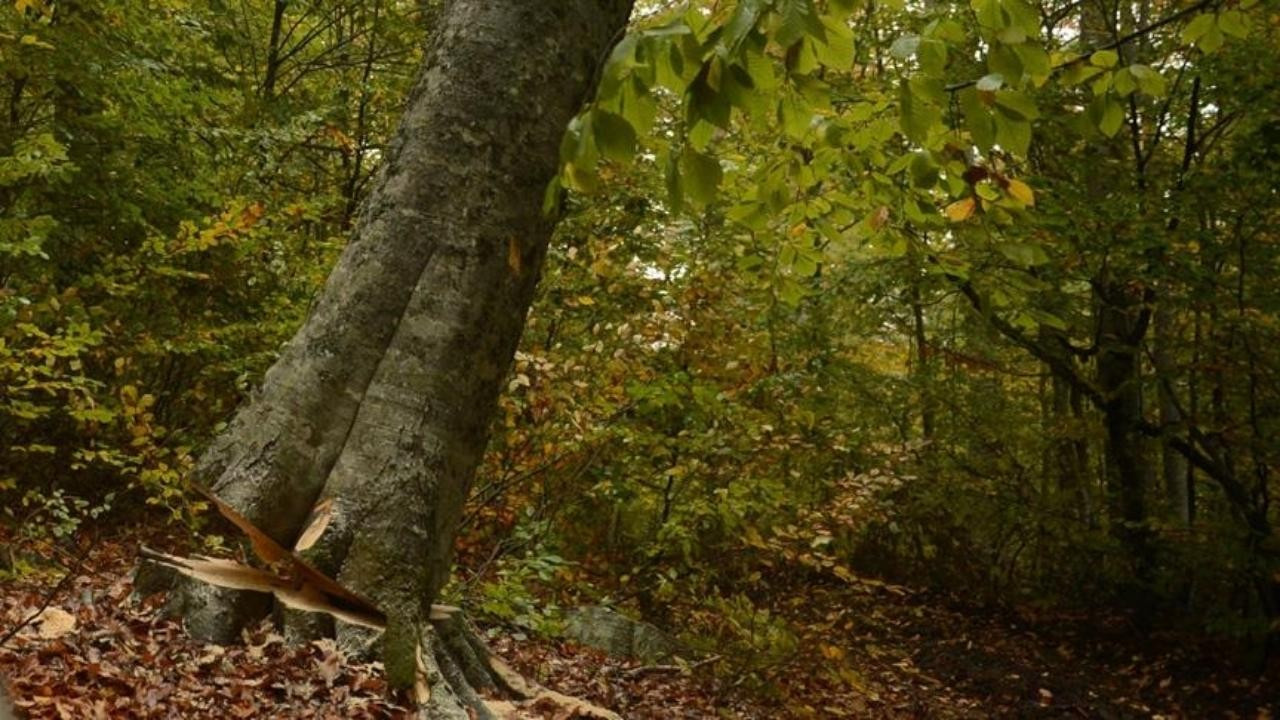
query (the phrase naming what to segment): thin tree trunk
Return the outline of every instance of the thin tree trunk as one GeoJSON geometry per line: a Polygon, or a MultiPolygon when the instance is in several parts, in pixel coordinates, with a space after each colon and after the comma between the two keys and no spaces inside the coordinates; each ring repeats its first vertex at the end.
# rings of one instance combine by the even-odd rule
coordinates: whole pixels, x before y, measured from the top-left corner
{"type": "Polygon", "coordinates": [[[1134,606],[1139,614],[1139,621],[1145,621],[1149,608],[1151,574],[1154,562],[1147,523],[1147,497],[1149,467],[1144,438],[1141,432],[1143,410],[1138,349],[1146,329],[1136,292],[1122,283],[1104,278],[1097,282],[1099,305],[1099,351],[1097,361],[1098,386],[1103,396],[1103,417],[1106,434],[1106,460],[1108,493],[1115,533],[1129,554],[1135,573],[1134,606]]]}
{"type": "Polygon", "coordinates": [[[1089,441],[1082,429],[1085,425],[1085,408],[1084,397],[1078,388],[1072,386],[1070,394],[1071,412],[1074,428],[1072,442],[1074,454],[1073,472],[1080,481],[1078,492],[1081,514],[1090,529],[1098,526],[1097,514],[1094,507],[1093,494],[1089,485],[1085,480],[1090,466],[1089,441]]]}
{"type": "Polygon", "coordinates": [[[1058,482],[1058,491],[1063,496],[1072,499],[1076,516],[1087,525],[1092,526],[1092,516],[1085,476],[1087,468],[1087,450],[1085,439],[1080,436],[1082,405],[1078,394],[1060,377],[1052,375],[1052,401],[1051,426],[1053,430],[1051,455],[1058,482]]]}
{"type": "Polygon", "coordinates": [[[268,103],[274,98],[282,59],[281,39],[285,12],[287,8],[288,0],[275,0],[273,9],[272,24],[269,37],[264,78],[262,89],[262,97],[268,103]]]}
{"type": "Polygon", "coordinates": [[[926,443],[933,441],[936,425],[936,413],[933,398],[933,377],[930,359],[924,314],[919,286],[913,282],[911,290],[911,306],[913,318],[913,330],[916,349],[916,377],[919,394],[921,420],[922,438],[926,443]]]}
{"type": "MultiPolygon", "coordinates": [[[[262,388],[200,460],[196,477],[286,547],[293,547],[316,502],[331,500],[325,531],[298,549],[321,568],[374,601],[389,617],[383,652],[390,681],[401,688],[412,683],[430,606],[447,578],[454,532],[486,439],[491,412],[518,342],[553,225],[541,213],[543,190],[555,172],[562,131],[590,92],[597,66],[626,25],[631,0],[454,0],[440,13],[401,123],[350,241],[308,319],[266,375],[262,388]]],[[[253,616],[254,601],[233,592],[188,587],[183,608],[190,630],[200,637],[227,641],[253,616]]]]}
{"type": "MultiPolygon", "coordinates": [[[[1173,357],[1173,347],[1176,337],[1173,313],[1165,301],[1156,310],[1154,324],[1153,366],[1158,379],[1159,417],[1162,428],[1172,428],[1180,426],[1184,421],[1177,398],[1173,395],[1175,384],[1175,363],[1173,357]]],[[[1162,470],[1166,500],[1172,516],[1185,526],[1191,523],[1190,496],[1188,485],[1188,463],[1185,457],[1167,442],[1162,445],[1162,470]]]]}
{"type": "Polygon", "coordinates": [[[381,0],[374,0],[371,12],[372,16],[361,78],[360,95],[357,105],[356,122],[353,135],[354,146],[353,157],[343,191],[345,201],[341,226],[347,229],[358,208],[361,187],[364,183],[364,162],[368,148],[367,114],[372,95],[371,81],[377,52],[378,25],[380,20],[381,0]]]}

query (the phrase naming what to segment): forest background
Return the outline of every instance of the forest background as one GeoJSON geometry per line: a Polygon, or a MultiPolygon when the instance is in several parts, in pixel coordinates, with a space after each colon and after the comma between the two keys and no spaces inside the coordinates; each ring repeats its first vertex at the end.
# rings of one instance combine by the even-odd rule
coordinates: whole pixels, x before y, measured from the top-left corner
{"type": "MultiPolygon", "coordinates": [[[[607,603],[676,631],[694,647],[729,649],[725,670],[765,689],[832,620],[797,616],[813,587],[902,583],[989,604],[1125,613],[1139,629],[1178,628],[1229,640],[1252,664],[1264,664],[1280,631],[1280,545],[1274,530],[1280,421],[1280,246],[1280,78],[1275,11],[1249,0],[882,2],[748,0],[643,6],[602,73],[600,91],[566,133],[563,174],[547,192],[548,212],[564,214],[464,522],[451,598],[487,619],[550,635],[563,629],[565,607],[607,603]]],[[[9,547],[62,543],[103,522],[206,526],[208,510],[185,484],[193,462],[301,322],[344,242],[406,95],[437,4],[394,1],[15,1],[0,11],[0,501],[9,547]]],[[[35,557],[9,551],[0,561],[8,579],[47,571],[35,557]]]]}

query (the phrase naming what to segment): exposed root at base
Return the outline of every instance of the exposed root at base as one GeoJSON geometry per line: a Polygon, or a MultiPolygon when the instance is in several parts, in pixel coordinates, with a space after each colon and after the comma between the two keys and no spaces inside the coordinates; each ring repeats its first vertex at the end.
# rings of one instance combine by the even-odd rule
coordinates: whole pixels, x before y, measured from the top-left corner
{"type": "Polygon", "coordinates": [[[414,685],[419,709],[418,717],[424,720],[521,720],[551,716],[557,720],[623,720],[618,714],[585,701],[553,691],[523,677],[492,652],[461,614],[457,613],[446,619],[435,621],[425,633],[419,649],[419,682],[414,685]],[[510,699],[493,699],[493,695],[506,695],[510,699]]]}

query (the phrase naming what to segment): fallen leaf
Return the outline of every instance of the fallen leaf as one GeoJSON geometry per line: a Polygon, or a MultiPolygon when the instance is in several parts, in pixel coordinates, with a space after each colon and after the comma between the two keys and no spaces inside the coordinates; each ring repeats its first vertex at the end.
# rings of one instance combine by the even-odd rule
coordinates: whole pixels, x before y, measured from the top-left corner
{"type": "Polygon", "coordinates": [[[39,636],[44,639],[54,639],[59,638],[73,631],[77,623],[76,618],[70,613],[60,608],[50,607],[41,612],[36,621],[39,636]]]}

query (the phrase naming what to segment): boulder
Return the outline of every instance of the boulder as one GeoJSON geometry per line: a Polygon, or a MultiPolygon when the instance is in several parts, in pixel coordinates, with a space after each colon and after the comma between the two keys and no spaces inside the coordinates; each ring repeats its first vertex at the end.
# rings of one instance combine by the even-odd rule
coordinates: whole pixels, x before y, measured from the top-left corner
{"type": "Polygon", "coordinates": [[[602,650],[612,656],[650,662],[658,662],[670,658],[678,649],[677,644],[670,636],[651,624],[632,619],[610,608],[599,606],[589,606],[572,611],[568,617],[564,635],[584,645],[602,650]]]}

